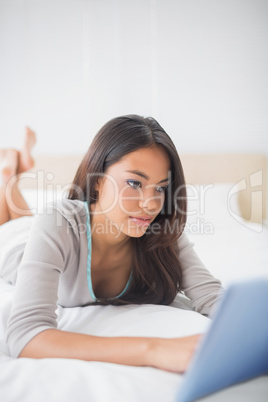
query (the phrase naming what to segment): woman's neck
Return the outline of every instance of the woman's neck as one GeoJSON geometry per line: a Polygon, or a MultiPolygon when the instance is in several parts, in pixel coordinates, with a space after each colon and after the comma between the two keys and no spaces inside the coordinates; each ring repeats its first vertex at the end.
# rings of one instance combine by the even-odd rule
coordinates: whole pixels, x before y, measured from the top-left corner
{"type": "Polygon", "coordinates": [[[104,254],[108,252],[117,252],[117,250],[121,250],[124,248],[130,248],[130,237],[120,231],[120,229],[114,224],[109,221],[103,214],[97,215],[92,214],[90,218],[91,230],[92,244],[94,247],[95,252],[102,253],[104,254]]]}

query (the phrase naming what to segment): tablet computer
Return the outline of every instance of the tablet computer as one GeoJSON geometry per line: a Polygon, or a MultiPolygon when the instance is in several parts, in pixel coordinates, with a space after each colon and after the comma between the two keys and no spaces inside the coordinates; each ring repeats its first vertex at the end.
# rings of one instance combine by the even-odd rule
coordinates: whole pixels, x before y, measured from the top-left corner
{"type": "Polygon", "coordinates": [[[224,293],[212,319],[209,329],[200,342],[187,371],[185,373],[177,395],[176,402],[189,402],[237,383],[268,373],[268,279],[259,278],[231,284],[224,293]]]}

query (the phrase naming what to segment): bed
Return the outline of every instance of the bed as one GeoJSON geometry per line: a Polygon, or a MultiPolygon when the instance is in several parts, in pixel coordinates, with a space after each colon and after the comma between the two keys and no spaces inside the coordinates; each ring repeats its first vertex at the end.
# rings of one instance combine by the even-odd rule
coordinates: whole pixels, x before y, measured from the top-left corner
{"type": "MultiPolygon", "coordinates": [[[[268,228],[266,224],[267,182],[267,164],[265,155],[223,154],[181,155],[185,172],[189,200],[188,209],[188,218],[185,230],[195,245],[196,250],[210,271],[222,281],[224,287],[237,280],[256,277],[268,277],[268,228]]],[[[0,400],[4,402],[18,401],[23,402],[47,401],[54,402],[85,401],[170,402],[174,401],[184,376],[148,367],[134,367],[97,362],[89,362],[67,359],[14,359],[10,357],[5,342],[5,330],[15,288],[9,283],[0,278],[0,400]]],[[[189,309],[187,301],[179,297],[171,306],[142,305],[138,306],[94,306],[79,308],[58,308],[59,328],[72,331],[102,336],[136,336],[179,337],[207,331],[210,323],[209,319],[189,309]]],[[[21,181],[21,188],[33,212],[40,212],[47,201],[66,196],[66,192],[82,157],[81,155],[36,155],[36,169],[25,174],[21,181]]],[[[222,402],[227,400],[234,401],[266,401],[268,393],[268,376],[262,376],[218,392],[206,397],[201,401],[222,402]]]]}

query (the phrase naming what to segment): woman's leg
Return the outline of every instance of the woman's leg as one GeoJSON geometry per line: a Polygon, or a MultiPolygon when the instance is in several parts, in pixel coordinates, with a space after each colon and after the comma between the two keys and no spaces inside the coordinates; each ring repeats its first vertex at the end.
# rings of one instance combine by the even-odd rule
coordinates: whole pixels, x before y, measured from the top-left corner
{"type": "Polygon", "coordinates": [[[4,188],[1,185],[0,188],[0,225],[1,225],[10,220],[9,211],[6,203],[5,192],[4,188]]]}
{"type": "Polygon", "coordinates": [[[36,141],[35,133],[27,127],[26,129],[23,146],[20,152],[13,149],[0,150],[0,171],[1,175],[0,196],[0,226],[10,220],[19,218],[19,217],[32,215],[30,210],[18,187],[19,174],[24,172],[32,168],[34,164],[34,161],[31,155],[31,151],[36,141]]]}
{"type": "Polygon", "coordinates": [[[1,179],[0,188],[0,225],[10,220],[10,215],[8,206],[6,198],[6,188],[7,184],[11,178],[16,174],[18,161],[18,151],[11,149],[0,150],[0,166],[1,176],[0,181],[1,179]]]}
{"type": "Polygon", "coordinates": [[[32,149],[34,146],[36,142],[36,135],[34,131],[33,131],[28,127],[25,128],[25,133],[23,145],[19,153],[19,157],[17,173],[18,174],[25,172],[31,169],[34,165],[34,160],[31,154],[32,149]]]}

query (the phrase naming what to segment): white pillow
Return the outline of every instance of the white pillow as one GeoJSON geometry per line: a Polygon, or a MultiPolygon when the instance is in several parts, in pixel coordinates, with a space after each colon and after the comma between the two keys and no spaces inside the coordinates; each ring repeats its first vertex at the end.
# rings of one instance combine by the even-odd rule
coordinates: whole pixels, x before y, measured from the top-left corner
{"type": "Polygon", "coordinates": [[[187,185],[187,199],[188,197],[187,220],[186,230],[193,234],[210,234],[210,232],[214,230],[215,226],[229,225],[230,223],[234,223],[233,214],[239,214],[239,209],[237,193],[232,194],[232,187],[235,185],[231,183],[216,183],[218,184],[196,185],[187,185]]]}
{"type": "Polygon", "coordinates": [[[66,198],[67,198],[67,191],[59,190],[58,189],[54,190],[38,189],[40,190],[32,189],[22,189],[21,192],[31,210],[33,214],[40,213],[44,212],[45,206],[48,202],[50,202],[61,199],[66,198]]]}

